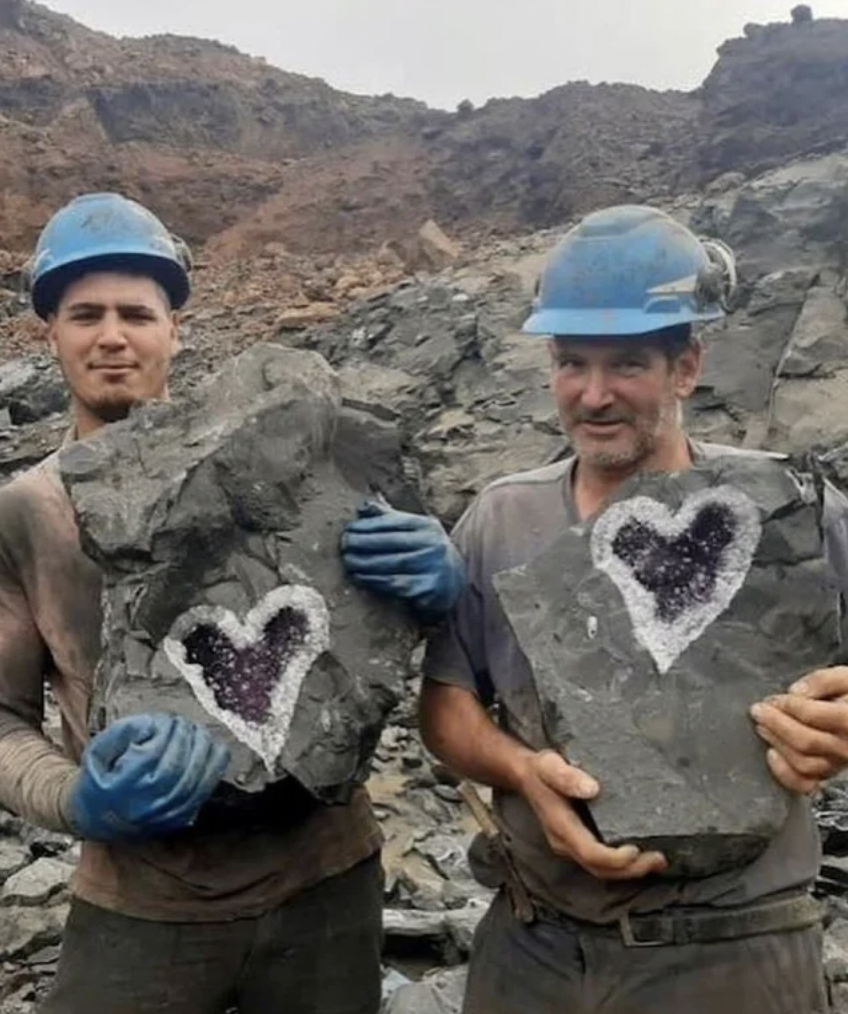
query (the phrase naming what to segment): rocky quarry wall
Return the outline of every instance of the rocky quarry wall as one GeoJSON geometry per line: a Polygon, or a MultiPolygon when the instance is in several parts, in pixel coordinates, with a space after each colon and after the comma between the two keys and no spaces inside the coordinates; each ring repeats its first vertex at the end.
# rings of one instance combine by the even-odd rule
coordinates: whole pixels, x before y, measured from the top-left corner
{"type": "Polygon", "coordinates": [[[321,80],[288,73],[224,45],[190,38],[113,39],[28,0],[0,0],[0,246],[15,249],[28,245],[53,208],[81,190],[119,188],[149,204],[196,246],[208,242],[210,253],[255,251],[266,243],[279,243],[295,253],[362,251],[411,235],[431,215],[450,230],[471,236],[548,227],[604,203],[666,199],[732,170],[751,176],[805,154],[840,150],[848,137],[845,90],[848,79],[848,22],[834,19],[746,27],[744,36],[722,45],[714,70],[698,90],[659,92],[633,85],[569,82],[535,98],[492,99],[477,109],[464,102],[453,114],[389,95],[371,98],[340,92],[321,80]]]}

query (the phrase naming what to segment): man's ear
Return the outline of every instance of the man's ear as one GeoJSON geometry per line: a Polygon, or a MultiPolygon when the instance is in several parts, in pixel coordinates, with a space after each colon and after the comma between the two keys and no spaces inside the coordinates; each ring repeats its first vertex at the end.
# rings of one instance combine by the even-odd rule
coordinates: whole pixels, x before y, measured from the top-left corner
{"type": "Polygon", "coordinates": [[[687,346],[685,350],[677,357],[674,363],[675,385],[675,393],[678,398],[685,399],[691,396],[697,386],[701,374],[703,354],[702,344],[696,341],[687,346]]]}
{"type": "Polygon", "coordinates": [[[554,388],[557,372],[557,347],[554,339],[550,339],[546,342],[547,346],[549,361],[549,370],[548,385],[552,395],[554,392],[554,388]]]}
{"type": "Polygon", "coordinates": [[[53,313],[45,323],[43,334],[51,355],[55,358],[58,358],[58,351],[56,335],[56,317],[53,313]]]}
{"type": "Polygon", "coordinates": [[[173,356],[180,350],[180,343],[179,330],[181,322],[181,315],[176,311],[172,311],[170,315],[172,328],[171,343],[171,352],[173,356]]]}

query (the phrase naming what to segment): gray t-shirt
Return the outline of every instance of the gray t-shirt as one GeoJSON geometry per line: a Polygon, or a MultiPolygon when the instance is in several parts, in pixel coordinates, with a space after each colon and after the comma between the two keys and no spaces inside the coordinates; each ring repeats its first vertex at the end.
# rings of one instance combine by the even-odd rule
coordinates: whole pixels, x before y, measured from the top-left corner
{"type": "MultiPolygon", "coordinates": [[[[497,702],[502,726],[533,749],[548,747],[530,667],[519,646],[493,587],[492,575],[532,561],[567,527],[580,523],[572,500],[571,477],[573,458],[549,466],[504,478],[492,484],[474,501],[455,528],[453,538],[468,567],[468,587],[448,623],[430,638],[425,661],[426,678],[474,692],[486,706],[497,702]]],[[[739,905],[763,896],[812,883],[820,864],[820,843],[808,798],[794,798],[787,822],[763,855],[746,868],[698,880],[599,881],[572,862],[557,857],[548,846],[536,816],[521,796],[496,791],[495,806],[509,838],[511,850],[524,881],[537,898],[576,918],[597,922],[613,922],[626,911],[651,911],[673,904],[739,905]]],[[[827,485],[824,506],[826,554],[844,595],[848,596],[848,500],[835,488],[827,485]]],[[[694,459],[746,453],[730,447],[692,443],[694,459]]]]}

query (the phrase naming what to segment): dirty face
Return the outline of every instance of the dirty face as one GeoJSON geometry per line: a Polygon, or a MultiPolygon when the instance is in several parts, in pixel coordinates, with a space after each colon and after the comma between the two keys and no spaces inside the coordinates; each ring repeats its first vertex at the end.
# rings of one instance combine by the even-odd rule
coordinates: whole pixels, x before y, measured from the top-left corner
{"type": "Polygon", "coordinates": [[[77,435],[81,437],[105,424],[125,417],[134,404],[167,397],[167,379],[171,360],[178,348],[177,317],[171,310],[163,290],[149,278],[113,273],[90,274],[69,286],[48,325],[48,340],[71,391],[77,426],[77,435]]]}
{"type": "Polygon", "coordinates": [[[632,339],[603,339],[558,338],[549,342],[552,362],[550,385],[562,424],[581,462],[598,469],[616,471],[634,469],[661,457],[664,449],[671,446],[680,436],[680,403],[694,391],[700,369],[701,351],[697,344],[688,345],[672,354],[659,338],[639,337],[632,339]]]}

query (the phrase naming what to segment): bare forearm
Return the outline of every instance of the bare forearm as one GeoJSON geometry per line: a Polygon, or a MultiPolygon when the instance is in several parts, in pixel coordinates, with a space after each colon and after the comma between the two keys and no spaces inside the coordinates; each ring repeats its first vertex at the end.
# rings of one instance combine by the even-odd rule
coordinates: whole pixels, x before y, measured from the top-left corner
{"type": "Polygon", "coordinates": [[[425,679],[421,694],[419,719],[422,737],[428,749],[458,775],[486,785],[512,792],[519,792],[529,760],[535,753],[497,727],[474,694],[459,688],[425,679]]]}
{"type": "Polygon", "coordinates": [[[34,825],[51,830],[67,833],[71,831],[65,813],[65,802],[78,768],[38,731],[25,725],[7,732],[0,739],[0,804],[34,825]]]}

